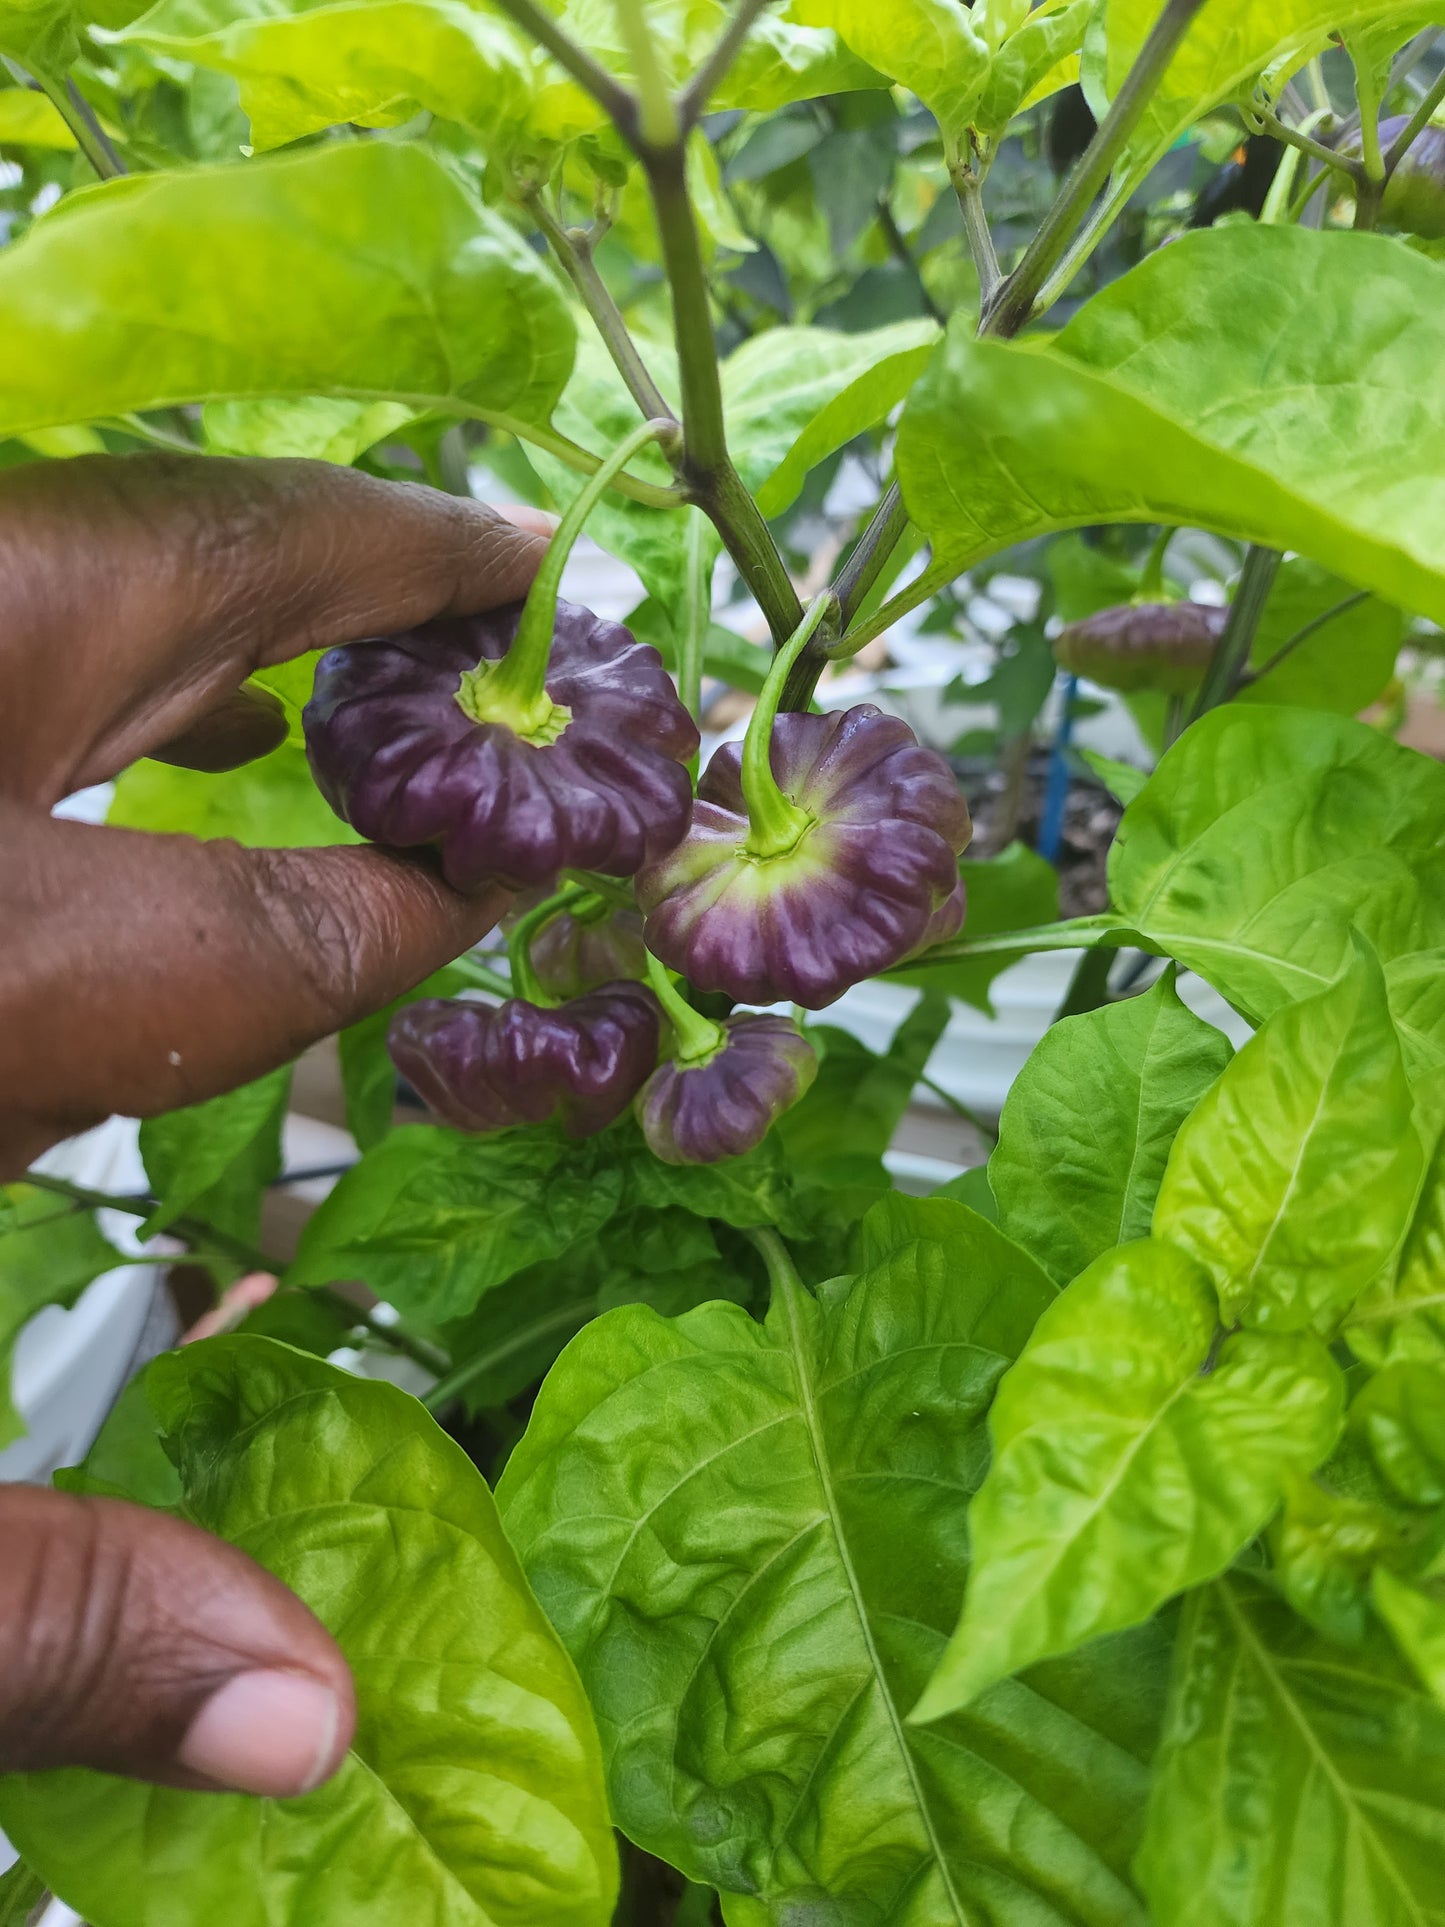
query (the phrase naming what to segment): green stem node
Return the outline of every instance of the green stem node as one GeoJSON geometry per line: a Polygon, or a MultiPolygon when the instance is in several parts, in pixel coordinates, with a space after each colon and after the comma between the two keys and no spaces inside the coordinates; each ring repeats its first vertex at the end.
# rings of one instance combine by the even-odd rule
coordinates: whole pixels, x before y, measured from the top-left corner
{"type": "Polygon", "coordinates": [[[656,419],[641,425],[615,449],[586,483],[563,516],[529,594],[515,638],[501,661],[484,660],[462,676],[456,699],[466,714],[476,722],[502,724],[524,740],[544,748],[556,742],[571,719],[569,710],[553,702],[546,692],[545,680],[551,652],[561,578],[573,547],[598,500],[635,455],[652,442],[667,443],[678,437],[677,423],[656,419]]]}
{"type": "Polygon", "coordinates": [[[676,1042],[675,1061],[684,1066],[702,1065],[726,1044],[726,1031],[694,1009],[676,988],[664,966],[649,952],[646,960],[649,983],[674,1033],[676,1042]]]}

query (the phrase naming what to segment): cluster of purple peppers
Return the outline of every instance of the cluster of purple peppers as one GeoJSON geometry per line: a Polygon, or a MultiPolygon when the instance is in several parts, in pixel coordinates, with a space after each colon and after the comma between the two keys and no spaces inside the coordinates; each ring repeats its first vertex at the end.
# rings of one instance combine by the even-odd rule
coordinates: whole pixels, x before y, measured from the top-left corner
{"type": "Polygon", "coordinates": [[[316,781],[339,815],[371,840],[397,848],[431,846],[457,889],[550,887],[565,869],[633,880],[638,911],[556,916],[534,938],[529,961],[546,1002],[423,1001],[403,1008],[388,1041],[396,1065],[443,1121],[476,1133],[551,1120],[578,1138],[603,1130],[633,1104],[649,1146],[669,1163],[711,1162],[748,1151],[812,1083],[817,1057],[789,1017],[741,1014],[714,1025],[686,1005],[654,963],[647,987],[648,953],[701,990],[753,1005],[787,1001],[819,1010],[852,985],[959,931],[965,907],[957,860],[971,833],[967,811],[948,766],[898,721],[867,705],[836,715],[779,714],[768,746],[772,774],[799,827],[795,845],[759,856],[752,845],[736,744],[715,754],[694,797],[687,767],[700,738],[656,651],[588,611],[559,602],[545,688],[565,726],[546,740],[528,740],[500,721],[476,720],[462,698],[467,672],[505,657],[522,610],[436,622],[395,638],[334,649],[322,659],[304,725],[316,781]]]}

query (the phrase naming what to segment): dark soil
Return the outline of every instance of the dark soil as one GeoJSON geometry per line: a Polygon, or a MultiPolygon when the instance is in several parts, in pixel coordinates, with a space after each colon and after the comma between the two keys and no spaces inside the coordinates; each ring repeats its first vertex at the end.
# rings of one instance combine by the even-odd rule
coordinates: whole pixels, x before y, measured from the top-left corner
{"type": "MultiPolygon", "coordinates": [[[[962,764],[958,773],[974,819],[974,834],[968,855],[980,858],[994,857],[1014,839],[1036,848],[1043,808],[1048,768],[1048,751],[1032,751],[1024,769],[962,764]]],[[[1091,777],[1074,776],[1065,806],[1063,834],[1058,860],[1060,879],[1060,915],[1067,918],[1101,912],[1107,908],[1106,861],[1123,811],[1117,801],[1091,777]]]]}

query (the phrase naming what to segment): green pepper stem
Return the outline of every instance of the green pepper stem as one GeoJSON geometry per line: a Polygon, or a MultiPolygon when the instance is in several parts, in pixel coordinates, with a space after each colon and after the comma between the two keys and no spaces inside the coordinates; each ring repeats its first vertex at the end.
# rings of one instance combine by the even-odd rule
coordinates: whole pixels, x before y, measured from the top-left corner
{"type": "Polygon", "coordinates": [[[836,593],[830,589],[816,597],[796,630],[775,656],[746,733],[742,749],[741,786],[749,817],[748,852],[761,860],[791,851],[812,820],[783,794],[771,770],[771,742],[781,699],[791,669],[825,620],[837,617],[839,606],[836,593]]]}
{"type": "Polygon", "coordinates": [[[517,728],[519,733],[540,740],[553,722],[553,708],[544,686],[551,651],[561,579],[572,550],[597,502],[624,468],[646,446],[678,436],[677,423],[655,419],[636,428],[586,482],[561,519],[527,599],[516,636],[500,664],[485,660],[466,678],[464,707],[479,720],[495,720],[517,728]]]}
{"type": "Polygon", "coordinates": [[[1152,546],[1143,570],[1135,600],[1146,603],[1161,603],[1170,600],[1165,581],[1164,564],[1168,548],[1176,532],[1174,525],[1164,525],[1152,546]]]}
{"type": "Polygon", "coordinates": [[[681,141],[683,129],[678,107],[667,81],[646,16],[642,0],[614,0],[616,15],[632,63],[637,84],[638,130],[644,142],[655,148],[664,148],[681,141]]]}
{"type": "Polygon", "coordinates": [[[687,1065],[704,1060],[721,1048],[726,1041],[726,1030],[693,1008],[675,987],[667,971],[657,958],[647,952],[646,963],[649,983],[675,1034],[677,1048],[674,1054],[675,1061],[687,1065]]]}
{"type": "Polygon", "coordinates": [[[537,905],[518,920],[508,937],[508,951],[514,995],[540,1008],[553,1007],[557,1001],[544,991],[531,959],[531,943],[542,928],[583,901],[590,893],[579,886],[569,886],[537,905]]]}

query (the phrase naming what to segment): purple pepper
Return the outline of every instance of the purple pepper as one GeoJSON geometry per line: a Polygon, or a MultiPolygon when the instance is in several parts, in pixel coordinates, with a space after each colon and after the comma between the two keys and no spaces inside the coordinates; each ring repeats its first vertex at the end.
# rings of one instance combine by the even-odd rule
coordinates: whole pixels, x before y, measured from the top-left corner
{"type": "Polygon", "coordinates": [[[423,1000],[403,1008],[392,1021],[387,1046],[395,1065],[442,1120],[462,1130],[482,1134],[555,1119],[574,1139],[595,1135],[623,1113],[656,1065],[660,1032],[659,1008],[651,992],[640,983],[617,982],[552,1009],[513,999],[496,1006],[473,1001],[423,1000]]]}
{"type": "Polygon", "coordinates": [[[553,741],[530,741],[500,721],[476,721],[462,704],[472,671],[506,656],[522,618],[522,604],[477,617],[437,621],[393,638],[335,648],[322,657],[305,719],[308,754],[318,785],[339,816],[370,840],[399,848],[436,845],[447,881],[466,891],[496,880],[518,889],[551,878],[564,867],[627,877],[677,843],[688,823],[692,791],[686,767],[700,739],[655,649],[583,608],[558,602],[544,689],[562,726],[553,741]]]}
{"type": "Polygon", "coordinates": [[[575,997],[612,981],[643,978],[646,967],[642,917],[637,911],[614,908],[595,918],[564,912],[547,923],[531,941],[530,962],[544,991],[559,998],[575,997]]]}
{"type": "Polygon", "coordinates": [[[850,986],[910,956],[921,944],[957,933],[964,910],[957,859],[972,832],[967,807],[944,757],[920,745],[907,725],[866,704],[837,715],[780,714],[772,726],[768,764],[787,807],[801,813],[802,828],[791,848],[777,854],[757,856],[743,790],[743,750],[727,743],[715,754],[701,783],[691,827],[680,845],[641,872],[636,885],[649,949],[701,991],[721,991],[743,1003],[764,1004],[788,1000],[814,1010],[828,1005],[850,986]]]}
{"type": "Polygon", "coordinates": [[[720,1027],[724,1040],[711,1054],[697,1059],[666,1062],[651,1075],[637,1101],[637,1113],[646,1142],[657,1157],[670,1164],[705,1164],[741,1155],[758,1145],[776,1120],[805,1094],[817,1072],[817,1053],[788,1018],[767,1014],[729,1018],[720,1027]]]}
{"type": "Polygon", "coordinates": [[[1063,669],[1118,691],[1154,690],[1166,694],[1187,694],[1197,689],[1210,662],[1227,619],[1227,610],[1188,601],[1130,604],[1106,609],[1063,628],[1053,643],[1054,656],[1063,669]]]}

